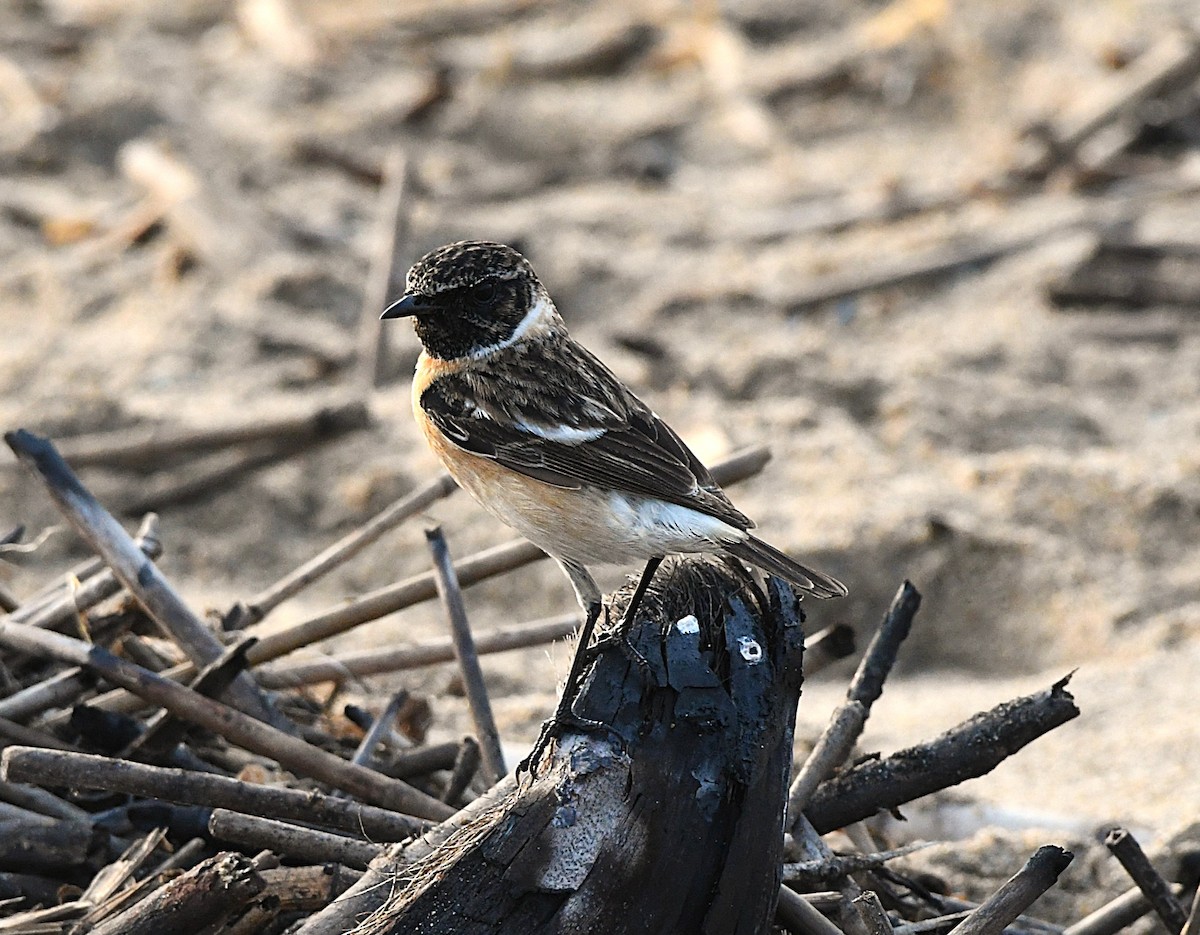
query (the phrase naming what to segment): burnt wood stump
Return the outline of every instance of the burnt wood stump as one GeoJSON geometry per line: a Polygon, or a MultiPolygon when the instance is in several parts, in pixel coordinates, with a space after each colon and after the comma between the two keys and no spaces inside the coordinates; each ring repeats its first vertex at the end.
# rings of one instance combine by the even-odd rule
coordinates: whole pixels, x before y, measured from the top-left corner
{"type": "MultiPolygon", "coordinates": [[[[463,827],[427,858],[395,868],[395,895],[354,931],[367,935],[493,935],[555,933],[755,935],[769,930],[779,887],[783,824],[796,709],[802,680],[803,618],[797,597],[785,583],[770,578],[763,589],[730,567],[698,558],[670,562],[661,568],[625,640],[612,633],[602,634],[574,705],[575,714],[608,728],[569,730],[548,749],[534,777],[523,775],[510,795],[463,827]]],[[[608,619],[619,621],[629,588],[616,595],[608,619]]]]}

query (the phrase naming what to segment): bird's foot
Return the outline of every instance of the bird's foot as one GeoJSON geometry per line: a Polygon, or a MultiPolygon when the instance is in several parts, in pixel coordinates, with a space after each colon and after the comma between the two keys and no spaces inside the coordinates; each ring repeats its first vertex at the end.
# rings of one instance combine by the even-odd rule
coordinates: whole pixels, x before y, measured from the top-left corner
{"type": "Polygon", "coordinates": [[[617,628],[596,641],[589,651],[593,658],[597,657],[605,650],[614,646],[627,661],[631,663],[638,671],[644,682],[652,686],[655,682],[655,675],[654,670],[649,661],[629,637],[630,630],[623,619],[617,628]]]}
{"type": "Polygon", "coordinates": [[[530,752],[517,766],[516,775],[519,780],[524,772],[534,779],[538,777],[538,770],[551,741],[558,741],[569,729],[587,733],[596,732],[606,732],[623,748],[624,740],[616,730],[606,723],[578,715],[571,709],[569,704],[561,704],[550,719],[543,722],[540,733],[530,752]]]}

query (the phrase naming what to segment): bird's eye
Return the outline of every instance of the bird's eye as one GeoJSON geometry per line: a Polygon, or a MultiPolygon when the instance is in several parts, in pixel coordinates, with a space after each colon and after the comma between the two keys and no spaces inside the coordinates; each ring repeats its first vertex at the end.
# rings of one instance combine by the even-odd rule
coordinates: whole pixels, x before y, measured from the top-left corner
{"type": "Polygon", "coordinates": [[[470,296],[473,303],[478,306],[485,306],[491,303],[495,298],[497,294],[497,286],[494,281],[488,280],[478,284],[471,289],[470,296]]]}

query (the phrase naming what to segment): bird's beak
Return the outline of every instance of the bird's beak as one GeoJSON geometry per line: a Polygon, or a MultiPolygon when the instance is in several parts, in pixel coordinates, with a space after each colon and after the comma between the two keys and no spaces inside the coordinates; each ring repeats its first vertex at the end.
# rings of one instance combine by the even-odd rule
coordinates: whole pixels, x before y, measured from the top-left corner
{"type": "Polygon", "coordinates": [[[432,305],[426,297],[415,294],[405,294],[401,298],[389,305],[381,315],[381,320],[388,320],[414,316],[432,305]]]}

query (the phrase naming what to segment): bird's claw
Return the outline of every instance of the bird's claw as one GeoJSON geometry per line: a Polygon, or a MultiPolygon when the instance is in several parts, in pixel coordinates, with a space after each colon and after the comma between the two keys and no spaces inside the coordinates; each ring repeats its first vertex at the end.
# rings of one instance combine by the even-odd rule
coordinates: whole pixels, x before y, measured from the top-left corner
{"type": "Polygon", "coordinates": [[[610,734],[620,747],[624,747],[624,740],[614,728],[603,722],[583,717],[574,713],[568,706],[561,706],[551,718],[543,722],[540,733],[530,752],[517,766],[516,773],[518,779],[525,773],[535,780],[538,775],[538,769],[551,741],[558,741],[568,729],[583,732],[593,732],[602,731],[610,734]]]}

